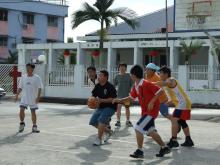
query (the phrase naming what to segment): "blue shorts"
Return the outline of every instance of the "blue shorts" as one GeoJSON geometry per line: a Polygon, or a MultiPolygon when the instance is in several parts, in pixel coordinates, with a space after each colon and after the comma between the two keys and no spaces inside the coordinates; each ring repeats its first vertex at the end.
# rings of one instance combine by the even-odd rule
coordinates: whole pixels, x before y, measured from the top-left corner
{"type": "Polygon", "coordinates": [[[160,106],[160,113],[165,117],[167,117],[169,114],[169,108],[165,103],[161,103],[160,106]]]}
{"type": "Polygon", "coordinates": [[[100,123],[104,124],[108,124],[111,119],[111,118],[115,113],[115,109],[109,108],[100,108],[96,110],[93,114],[90,120],[89,125],[96,126],[100,123]]]}

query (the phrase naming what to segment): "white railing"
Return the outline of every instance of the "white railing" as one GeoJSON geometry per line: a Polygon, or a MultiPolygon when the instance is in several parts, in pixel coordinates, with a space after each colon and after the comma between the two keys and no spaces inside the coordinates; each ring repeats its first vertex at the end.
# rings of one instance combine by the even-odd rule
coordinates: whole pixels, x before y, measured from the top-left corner
{"type": "Polygon", "coordinates": [[[191,66],[187,66],[189,67],[189,73],[188,71],[189,76],[189,79],[192,80],[208,80],[209,68],[207,65],[189,65],[191,66]]]}
{"type": "Polygon", "coordinates": [[[74,65],[67,66],[63,65],[59,65],[61,66],[52,67],[50,72],[46,72],[48,73],[47,81],[47,85],[52,86],[69,86],[74,85],[74,65]]]}
{"type": "Polygon", "coordinates": [[[213,68],[214,80],[220,80],[220,66],[216,67],[213,68]]]}
{"type": "MultiPolygon", "coordinates": [[[[83,73],[82,74],[84,75],[83,86],[88,86],[88,79],[87,68],[90,66],[84,66],[83,73]]],[[[102,70],[104,69],[107,70],[107,66],[95,66],[97,74],[102,70]]]]}
{"type": "Polygon", "coordinates": [[[61,5],[67,5],[67,0],[33,0],[31,1],[36,1],[41,2],[54,4],[61,5]]]}

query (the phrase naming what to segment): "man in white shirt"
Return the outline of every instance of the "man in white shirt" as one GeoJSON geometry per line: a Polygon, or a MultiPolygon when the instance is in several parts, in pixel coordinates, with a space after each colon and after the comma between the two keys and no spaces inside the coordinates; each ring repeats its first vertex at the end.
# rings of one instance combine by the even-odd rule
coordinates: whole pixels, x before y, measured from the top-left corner
{"type": "Polygon", "coordinates": [[[32,130],[33,133],[37,133],[41,132],[37,129],[37,126],[36,121],[37,123],[36,110],[38,109],[38,105],[41,93],[43,86],[41,79],[38,75],[32,73],[34,72],[35,66],[36,65],[28,63],[26,66],[27,74],[26,74],[21,77],[19,85],[18,90],[16,97],[16,101],[17,101],[20,94],[21,94],[20,109],[20,116],[19,114],[20,119],[20,123],[19,132],[23,132],[24,130],[25,124],[24,120],[25,116],[25,109],[30,108],[31,112],[33,125],[32,130]]]}
{"type": "Polygon", "coordinates": [[[97,73],[96,72],[96,68],[93,66],[91,66],[87,68],[88,80],[88,85],[89,87],[93,87],[94,88],[97,83],[98,85],[97,73]]]}

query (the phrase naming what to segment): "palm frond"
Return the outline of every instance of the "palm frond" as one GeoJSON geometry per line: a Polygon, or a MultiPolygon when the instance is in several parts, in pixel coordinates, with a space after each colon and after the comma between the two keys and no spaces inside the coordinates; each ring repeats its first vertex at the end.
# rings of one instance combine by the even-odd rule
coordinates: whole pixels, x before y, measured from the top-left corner
{"type": "Polygon", "coordinates": [[[101,13],[105,13],[106,9],[107,11],[109,7],[110,8],[114,2],[114,0],[97,0],[95,4],[94,5],[100,12],[101,13]]]}
{"type": "Polygon", "coordinates": [[[72,14],[72,29],[73,29],[77,27],[81,24],[87,21],[92,20],[100,21],[100,15],[98,10],[94,7],[89,5],[89,4],[85,2],[82,9],[77,11],[72,14]]]}

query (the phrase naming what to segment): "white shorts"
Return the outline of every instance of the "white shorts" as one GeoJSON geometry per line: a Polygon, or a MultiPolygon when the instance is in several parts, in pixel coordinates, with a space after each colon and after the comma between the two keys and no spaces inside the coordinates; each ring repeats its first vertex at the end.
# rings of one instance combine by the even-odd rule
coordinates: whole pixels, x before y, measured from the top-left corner
{"type": "Polygon", "coordinates": [[[23,104],[25,103],[20,103],[20,108],[28,109],[27,108],[29,107],[31,111],[34,111],[38,109],[38,105],[37,104],[33,105],[23,104]]]}
{"type": "Polygon", "coordinates": [[[136,129],[134,130],[136,130],[143,134],[148,134],[152,132],[152,131],[156,131],[155,127],[154,118],[152,116],[144,115],[146,116],[142,116],[136,124],[134,128],[136,129]]]}

